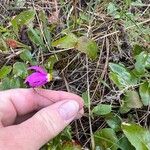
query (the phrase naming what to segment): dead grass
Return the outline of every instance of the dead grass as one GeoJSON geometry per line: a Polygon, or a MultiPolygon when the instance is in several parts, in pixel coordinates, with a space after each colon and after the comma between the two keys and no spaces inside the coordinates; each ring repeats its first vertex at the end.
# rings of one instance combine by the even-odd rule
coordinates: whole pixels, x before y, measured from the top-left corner
{"type": "MultiPolygon", "coordinates": [[[[100,3],[98,1],[92,1],[80,0],[79,1],[75,0],[74,1],[70,0],[56,2],[56,0],[53,2],[47,0],[43,1],[36,1],[28,0],[25,5],[21,8],[13,7],[13,1],[5,0],[0,3],[0,23],[9,26],[8,20],[16,14],[25,9],[30,8],[34,8],[37,12],[42,9],[45,10],[49,18],[49,24],[56,24],[56,30],[52,33],[52,37],[54,40],[60,37],[60,31],[68,27],[69,27],[71,31],[79,35],[83,34],[88,36],[96,41],[99,47],[99,57],[96,61],[92,62],[83,54],[71,49],[65,50],[57,49],[53,50],[49,47],[49,52],[45,53],[40,50],[32,50],[37,54],[36,57],[40,64],[43,64],[47,57],[53,54],[62,54],[63,56],[61,60],[55,65],[55,69],[59,71],[59,75],[60,75],[62,79],[58,81],[54,81],[45,87],[49,89],[63,90],[81,95],[83,92],[88,91],[90,104],[89,104],[88,109],[85,110],[85,114],[83,118],[71,124],[73,128],[74,134],[74,139],[76,139],[85,147],[90,145],[90,141],[92,141],[92,147],[94,147],[93,134],[97,129],[103,128],[107,125],[102,117],[91,118],[90,114],[92,107],[100,103],[109,103],[117,108],[121,102],[121,93],[109,79],[108,74],[108,62],[120,62],[124,64],[132,66],[134,63],[132,56],[132,49],[133,43],[138,43],[142,45],[146,48],[150,48],[149,43],[145,39],[145,35],[135,32],[141,36],[136,38],[138,39],[132,38],[134,31],[140,30],[137,28],[142,26],[148,29],[150,20],[149,11],[150,11],[149,6],[150,7],[149,1],[143,1],[145,5],[143,6],[134,6],[131,8],[123,8],[123,2],[118,0],[117,2],[119,6],[123,9],[133,11],[141,15],[135,19],[136,23],[127,27],[125,25],[128,19],[115,20],[115,19],[107,14],[105,7],[108,3],[108,1],[103,1],[100,3]],[[81,12],[91,17],[89,21],[78,24],[77,19],[81,12]],[[74,27],[70,26],[71,22],[75,23],[74,27]]],[[[133,119],[143,125],[148,127],[150,117],[149,112],[149,108],[144,108],[141,110],[132,110],[133,119]]],[[[10,50],[9,54],[0,54],[1,59],[0,62],[0,67],[3,64],[11,64],[16,61],[18,54],[19,50],[14,52],[10,50]]],[[[37,15],[37,24],[40,28],[40,22],[37,15]]],[[[128,116],[121,116],[126,120],[128,116]]]]}

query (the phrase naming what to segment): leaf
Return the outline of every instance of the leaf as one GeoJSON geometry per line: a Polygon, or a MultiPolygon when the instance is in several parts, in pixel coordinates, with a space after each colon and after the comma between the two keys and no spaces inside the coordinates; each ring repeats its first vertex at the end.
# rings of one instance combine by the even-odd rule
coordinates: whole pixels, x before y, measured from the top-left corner
{"type": "Polygon", "coordinates": [[[109,63],[109,66],[112,72],[115,72],[113,73],[120,75],[118,76],[122,76],[125,80],[129,81],[131,77],[131,75],[128,70],[127,70],[123,64],[121,64],[109,63]]]}
{"type": "Polygon", "coordinates": [[[130,91],[132,90],[128,91],[125,93],[125,102],[127,107],[132,108],[141,108],[143,106],[139,96],[138,92],[134,91],[130,91]]]}
{"type": "Polygon", "coordinates": [[[122,121],[120,117],[116,114],[111,113],[105,117],[105,120],[106,122],[109,126],[110,127],[115,131],[120,131],[121,129],[121,123],[122,121]]]}
{"type": "Polygon", "coordinates": [[[121,150],[135,150],[135,149],[131,144],[128,139],[124,136],[123,137],[122,136],[118,142],[119,146],[121,150]]]}
{"type": "Polygon", "coordinates": [[[130,72],[126,69],[124,65],[121,64],[109,63],[109,68],[110,66],[111,71],[109,75],[110,79],[120,88],[123,89],[121,88],[129,87],[133,85],[137,84],[137,78],[130,72]]]}
{"type": "Polygon", "coordinates": [[[89,102],[88,98],[89,96],[88,95],[88,91],[82,93],[82,97],[84,101],[84,106],[87,107],[88,107],[89,102]]]}
{"type": "Polygon", "coordinates": [[[113,150],[118,150],[118,148],[119,148],[117,143],[118,141],[117,137],[113,129],[109,128],[106,128],[102,129],[94,133],[94,137],[95,143],[96,146],[100,146],[101,149],[99,150],[104,150],[108,149],[113,150]]]}
{"type": "Polygon", "coordinates": [[[59,61],[57,60],[59,59],[57,55],[51,55],[46,61],[45,67],[46,65],[46,67],[49,71],[49,73],[52,73],[53,72],[53,68],[55,63],[59,61]]]}
{"type": "Polygon", "coordinates": [[[146,69],[150,69],[150,54],[149,52],[148,56],[145,67],[146,69]]]}
{"type": "Polygon", "coordinates": [[[146,82],[144,82],[144,83],[140,85],[139,90],[139,94],[140,92],[141,99],[144,105],[145,106],[146,106],[150,105],[150,83],[146,82]]]}
{"type": "Polygon", "coordinates": [[[29,50],[25,50],[20,54],[20,58],[24,61],[29,61],[29,63],[32,59],[32,55],[30,51],[29,50]]]}
{"type": "Polygon", "coordinates": [[[143,105],[140,99],[139,95],[136,91],[128,90],[127,92],[126,90],[125,96],[122,102],[121,108],[120,109],[121,113],[125,113],[129,111],[130,109],[135,108],[141,108],[143,105]]]}
{"type": "Polygon", "coordinates": [[[10,89],[10,79],[8,77],[4,77],[6,78],[3,78],[0,84],[0,88],[1,90],[5,90],[10,89]]]}
{"type": "Polygon", "coordinates": [[[27,25],[30,21],[34,19],[35,13],[35,11],[33,10],[27,10],[22,12],[14,18],[11,22],[15,32],[18,33],[19,28],[24,25],[27,25]]]}
{"type": "Polygon", "coordinates": [[[116,73],[110,72],[109,75],[109,77],[114,83],[115,84],[118,86],[116,87],[123,88],[123,86],[121,82],[119,81],[119,77],[116,73]]]}
{"type": "Polygon", "coordinates": [[[2,90],[6,90],[10,89],[19,88],[21,87],[21,82],[19,78],[15,78],[11,79],[7,77],[6,77],[4,78],[3,78],[1,83],[0,86],[1,91],[2,90]]]}
{"type": "Polygon", "coordinates": [[[16,62],[13,66],[13,71],[14,77],[20,77],[24,79],[28,74],[27,69],[27,65],[24,63],[20,62],[16,62]]]}
{"type": "Polygon", "coordinates": [[[24,44],[17,41],[13,39],[6,39],[6,43],[9,47],[14,48],[29,48],[30,50],[30,47],[24,44]]]}
{"type": "Polygon", "coordinates": [[[128,7],[129,6],[130,6],[132,1],[133,0],[124,0],[124,1],[128,7]]]}
{"type": "Polygon", "coordinates": [[[82,150],[82,149],[81,145],[80,145],[74,141],[67,141],[69,142],[65,142],[62,146],[62,150],[82,150]]]}
{"type": "Polygon", "coordinates": [[[10,88],[12,89],[16,88],[20,88],[22,84],[23,80],[22,82],[19,78],[14,78],[16,79],[11,79],[10,82],[10,88]]]}
{"type": "Polygon", "coordinates": [[[9,31],[7,27],[2,27],[4,26],[0,25],[0,33],[9,32],[9,31]]]}
{"type": "Polygon", "coordinates": [[[71,126],[67,126],[62,132],[61,135],[61,139],[65,141],[68,140],[70,140],[71,141],[73,137],[72,136],[72,131],[71,126]]]}
{"type": "Polygon", "coordinates": [[[23,7],[25,5],[26,1],[27,0],[16,0],[16,7],[23,7]]]}
{"type": "Polygon", "coordinates": [[[141,53],[142,51],[143,53],[143,49],[139,44],[138,46],[137,44],[133,46],[133,56],[135,57],[141,53]]]}
{"type": "Polygon", "coordinates": [[[135,1],[134,1],[130,4],[133,6],[140,6],[144,5],[141,0],[137,0],[135,1]]]}
{"type": "Polygon", "coordinates": [[[77,43],[77,38],[73,33],[69,33],[69,34],[53,42],[52,43],[53,48],[54,47],[63,48],[67,49],[74,48],[77,43]]]}
{"type": "Polygon", "coordinates": [[[11,66],[3,66],[0,70],[0,79],[3,79],[4,78],[11,72],[12,68],[11,66]]]}
{"type": "Polygon", "coordinates": [[[130,108],[125,106],[127,105],[122,105],[120,108],[120,110],[119,110],[121,114],[123,114],[128,112],[132,109],[130,108]]]}
{"type": "Polygon", "coordinates": [[[6,42],[2,39],[4,38],[0,38],[0,50],[3,51],[7,51],[8,49],[6,42]]]}
{"type": "Polygon", "coordinates": [[[52,46],[55,47],[68,49],[75,48],[80,51],[86,53],[89,58],[94,60],[94,59],[98,58],[97,57],[98,48],[96,42],[93,41],[93,40],[86,38],[88,37],[83,37],[77,38],[73,33],[69,33],[69,34],[53,42],[52,41],[52,46]]]}
{"type": "Polygon", "coordinates": [[[39,13],[39,18],[42,24],[42,28],[44,35],[46,39],[46,43],[47,42],[46,44],[48,44],[49,47],[51,47],[51,35],[47,25],[48,25],[48,19],[44,11],[42,9],[39,13]]]}
{"type": "Polygon", "coordinates": [[[80,37],[78,40],[76,47],[76,49],[86,54],[87,54],[87,55],[90,59],[95,60],[97,58],[98,48],[98,47],[95,41],[92,40],[87,38],[88,37],[80,37]]]}
{"type": "Polygon", "coordinates": [[[117,11],[118,9],[115,5],[114,3],[110,2],[107,7],[107,13],[117,19],[118,18],[120,18],[119,12],[117,11]]]}
{"type": "Polygon", "coordinates": [[[43,41],[43,39],[40,34],[41,34],[39,30],[31,28],[30,28],[27,33],[28,33],[28,36],[31,41],[37,46],[39,46],[43,48],[44,51],[46,49],[45,45],[43,41]]]}
{"type": "Polygon", "coordinates": [[[89,16],[84,12],[80,12],[80,14],[79,15],[81,20],[88,22],[90,20],[90,16],[89,16]]]}
{"type": "Polygon", "coordinates": [[[148,54],[145,52],[143,52],[139,54],[136,58],[135,68],[138,74],[139,74],[143,75],[145,72],[145,68],[148,57],[148,54]]]}
{"type": "Polygon", "coordinates": [[[95,106],[93,110],[92,111],[94,114],[99,115],[105,115],[110,113],[111,111],[111,105],[104,104],[100,104],[96,106],[95,106]]]}
{"type": "Polygon", "coordinates": [[[150,134],[149,130],[146,129],[136,124],[132,124],[124,123],[122,125],[122,129],[124,133],[130,142],[136,149],[137,150],[150,150],[149,147],[150,149],[150,134]]]}

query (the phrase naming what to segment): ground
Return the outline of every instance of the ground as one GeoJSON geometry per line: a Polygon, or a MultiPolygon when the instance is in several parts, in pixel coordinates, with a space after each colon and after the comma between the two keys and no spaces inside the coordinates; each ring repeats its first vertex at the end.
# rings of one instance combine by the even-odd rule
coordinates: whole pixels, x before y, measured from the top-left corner
{"type": "MultiPolygon", "coordinates": [[[[70,0],[50,1],[46,0],[40,1],[26,0],[5,0],[0,2],[0,50],[0,66],[11,66],[12,70],[5,77],[0,75],[1,83],[1,89],[6,89],[20,87],[26,87],[23,82],[28,73],[26,69],[22,72],[21,70],[27,67],[35,64],[45,67],[50,73],[55,72],[54,79],[43,87],[47,89],[63,90],[75,93],[83,97],[85,101],[85,113],[82,118],[74,122],[60,135],[53,141],[43,148],[47,149],[53,147],[60,149],[61,146],[60,141],[64,147],[78,145],[78,149],[87,148],[95,149],[95,147],[105,149],[109,148],[114,150],[123,149],[125,145],[117,147],[107,140],[115,142],[111,135],[115,134],[117,141],[126,137],[126,141],[132,144],[129,149],[136,149],[132,146],[137,145],[125,133],[124,125],[121,125],[122,122],[131,123],[131,125],[136,126],[135,123],[139,125],[144,130],[149,128],[150,123],[149,104],[145,103],[145,99],[142,94],[142,85],[146,86],[149,82],[150,76],[149,72],[150,64],[150,5],[149,0],[139,0],[135,1],[129,0],[110,0],[70,0]],[[22,12],[31,10],[29,18],[23,14],[19,19],[24,20],[16,25],[12,20],[22,12]],[[100,137],[105,143],[97,142],[98,131],[100,137]],[[135,79],[136,81],[132,84],[135,79]]],[[[150,99],[150,86],[147,86],[145,93],[150,99]]]]}

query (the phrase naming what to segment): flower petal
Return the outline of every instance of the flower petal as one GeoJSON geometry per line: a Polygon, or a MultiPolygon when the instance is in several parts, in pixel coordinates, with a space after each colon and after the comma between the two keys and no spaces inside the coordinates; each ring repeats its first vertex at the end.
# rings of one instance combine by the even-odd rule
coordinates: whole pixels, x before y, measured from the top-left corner
{"type": "Polygon", "coordinates": [[[30,82],[29,85],[34,88],[35,87],[37,87],[45,85],[47,82],[48,81],[38,81],[40,82],[35,82],[31,84],[30,82]]]}
{"type": "Polygon", "coordinates": [[[41,73],[36,72],[34,73],[33,73],[26,78],[25,83],[27,83],[28,82],[31,87],[34,87],[41,86],[48,82],[47,80],[47,76],[46,75],[41,73]]]}
{"type": "Polygon", "coordinates": [[[27,69],[29,70],[34,70],[38,72],[43,74],[47,74],[46,70],[39,66],[32,66],[27,69]]]}

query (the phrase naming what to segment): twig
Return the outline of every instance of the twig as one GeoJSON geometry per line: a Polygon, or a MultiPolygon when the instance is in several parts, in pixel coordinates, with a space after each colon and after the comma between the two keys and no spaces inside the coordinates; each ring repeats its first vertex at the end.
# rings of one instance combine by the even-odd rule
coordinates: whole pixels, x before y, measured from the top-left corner
{"type": "MultiPolygon", "coordinates": [[[[99,36],[99,35],[96,36],[92,38],[93,40],[97,41],[97,40],[105,38],[118,33],[121,32],[119,30],[114,32],[113,32],[100,37],[99,36]]],[[[150,18],[142,22],[138,23],[135,25],[130,26],[124,29],[126,30],[130,29],[143,24],[150,22],[150,18]]]]}
{"type": "Polygon", "coordinates": [[[107,54],[106,55],[106,59],[103,71],[100,78],[101,80],[99,80],[95,89],[91,98],[92,100],[97,90],[98,86],[101,86],[99,85],[102,79],[103,79],[107,70],[108,63],[109,59],[109,42],[107,38],[106,39],[106,50],[107,54]]]}

